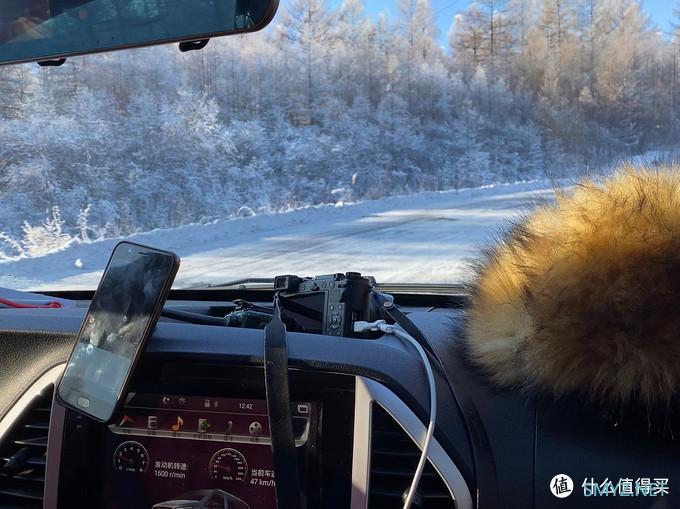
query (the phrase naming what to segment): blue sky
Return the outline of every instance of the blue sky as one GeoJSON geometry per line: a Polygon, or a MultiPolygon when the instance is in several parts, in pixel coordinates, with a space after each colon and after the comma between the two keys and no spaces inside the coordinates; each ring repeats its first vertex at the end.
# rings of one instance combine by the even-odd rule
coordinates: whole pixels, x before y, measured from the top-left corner
{"type": "Polygon", "coordinates": [[[652,16],[653,21],[663,30],[669,30],[672,19],[674,17],[673,12],[674,8],[673,7],[674,2],[670,0],[644,0],[643,4],[648,13],[652,16]]]}
{"type": "MultiPolygon", "coordinates": [[[[446,36],[456,13],[464,9],[470,4],[470,0],[431,0],[437,20],[442,38],[442,42],[446,45],[446,36]]],[[[670,30],[670,26],[673,16],[673,10],[674,0],[642,0],[643,5],[646,10],[652,17],[652,21],[658,25],[662,30],[666,31],[670,30]]],[[[381,12],[388,12],[395,15],[397,11],[396,4],[396,0],[365,0],[367,12],[376,15],[381,12]]],[[[342,0],[329,0],[330,5],[339,5],[342,0]]]]}

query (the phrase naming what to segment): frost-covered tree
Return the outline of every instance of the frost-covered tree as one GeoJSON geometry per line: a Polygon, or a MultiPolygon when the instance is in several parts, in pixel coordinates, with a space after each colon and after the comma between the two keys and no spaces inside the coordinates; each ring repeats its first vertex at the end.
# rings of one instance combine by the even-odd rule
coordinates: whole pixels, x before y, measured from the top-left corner
{"type": "Polygon", "coordinates": [[[451,16],[447,48],[442,48],[431,0],[396,0],[396,15],[368,15],[365,0],[290,0],[270,28],[258,33],[213,40],[200,52],[179,53],[173,45],[69,59],[63,67],[45,69],[28,64],[0,69],[0,258],[38,252],[40,241],[26,245],[26,234],[57,249],[65,242],[86,242],[100,237],[319,203],[377,198],[390,195],[573,173],[615,161],[623,155],[672,147],[680,141],[680,36],[668,37],[652,25],[639,0],[476,0],[451,16]]]}

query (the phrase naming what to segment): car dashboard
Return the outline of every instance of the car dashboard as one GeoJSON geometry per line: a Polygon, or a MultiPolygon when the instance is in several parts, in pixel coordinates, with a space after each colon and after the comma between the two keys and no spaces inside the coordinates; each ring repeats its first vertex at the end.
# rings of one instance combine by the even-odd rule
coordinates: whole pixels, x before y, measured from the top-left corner
{"type": "MultiPolygon", "coordinates": [[[[88,305],[87,294],[71,293],[71,306],[61,309],[1,310],[8,377],[3,377],[0,453],[4,461],[0,483],[0,507],[62,507],[143,508],[216,507],[265,509],[277,507],[264,382],[262,330],[190,324],[161,319],[132,380],[123,411],[112,425],[100,424],[55,402],[52,394],[88,305]]],[[[418,461],[427,423],[428,387],[416,352],[394,337],[358,339],[292,332],[288,334],[290,392],[296,447],[306,507],[352,508],[400,507],[418,461]]],[[[438,428],[418,494],[418,507],[471,507],[474,484],[472,451],[465,422],[452,396],[441,398],[438,428]]],[[[170,309],[218,314],[238,295],[220,295],[220,300],[204,301],[208,294],[175,292],[165,306],[170,309]]],[[[411,318],[421,315],[434,325],[448,326],[454,310],[430,306],[410,305],[411,318]]],[[[439,390],[446,391],[448,386],[441,372],[438,377],[439,390]]],[[[448,305],[451,299],[438,297],[430,303],[448,305]]]]}
{"type": "MultiPolygon", "coordinates": [[[[0,309],[0,508],[227,508],[275,509],[275,482],[265,398],[262,330],[192,324],[164,318],[159,322],[132,379],[124,409],[111,426],[95,422],[56,403],[53,394],[92,296],[88,293],[62,292],[51,297],[67,299],[63,309],[0,309]]],[[[630,415],[618,422],[586,405],[580,397],[542,398],[495,386],[469,361],[464,345],[465,297],[459,294],[393,293],[395,302],[429,340],[442,362],[434,367],[438,415],[427,463],[412,507],[430,509],[583,507],[584,497],[555,498],[549,488],[553,476],[566,473],[576,480],[630,478],[672,478],[678,467],[679,442],[649,429],[647,415],[630,415]]],[[[421,361],[414,347],[389,334],[370,339],[288,332],[290,398],[304,506],[308,508],[390,509],[402,507],[423,446],[428,422],[429,384],[421,361]]],[[[172,292],[166,308],[223,317],[239,298],[255,303],[271,302],[271,291],[192,290],[172,292]]],[[[587,498],[587,507],[622,507],[616,497],[587,498]]],[[[658,498],[630,497],[624,507],[649,508],[658,498]]]]}

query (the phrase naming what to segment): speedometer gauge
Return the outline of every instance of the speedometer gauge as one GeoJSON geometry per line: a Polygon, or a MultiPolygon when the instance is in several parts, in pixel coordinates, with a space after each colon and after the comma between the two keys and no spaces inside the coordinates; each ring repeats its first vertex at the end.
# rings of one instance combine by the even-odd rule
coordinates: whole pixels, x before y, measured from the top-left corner
{"type": "Polygon", "coordinates": [[[210,477],[215,480],[243,482],[246,478],[248,469],[248,465],[243,455],[237,450],[230,448],[225,448],[216,452],[212,457],[209,464],[210,477]]]}
{"type": "Polygon", "coordinates": [[[146,472],[149,462],[149,456],[147,450],[140,443],[133,441],[127,441],[120,444],[116,449],[113,456],[114,466],[115,470],[122,472],[141,473],[146,472]]]}

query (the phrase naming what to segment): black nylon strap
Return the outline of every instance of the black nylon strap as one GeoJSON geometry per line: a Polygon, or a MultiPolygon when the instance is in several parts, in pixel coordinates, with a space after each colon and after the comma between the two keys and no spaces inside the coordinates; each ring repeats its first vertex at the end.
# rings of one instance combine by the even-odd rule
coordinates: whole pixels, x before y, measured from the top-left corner
{"type": "Polygon", "coordinates": [[[443,364],[430,343],[417,326],[390,300],[378,292],[371,293],[380,306],[381,312],[391,318],[422,346],[435,360],[438,365],[443,368],[443,364]]]}
{"type": "Polygon", "coordinates": [[[288,373],[288,357],[285,325],[281,320],[278,300],[275,296],[275,310],[273,320],[264,328],[264,364],[266,396],[271,437],[271,444],[275,474],[277,509],[302,509],[301,487],[293,433],[288,373]]]}

